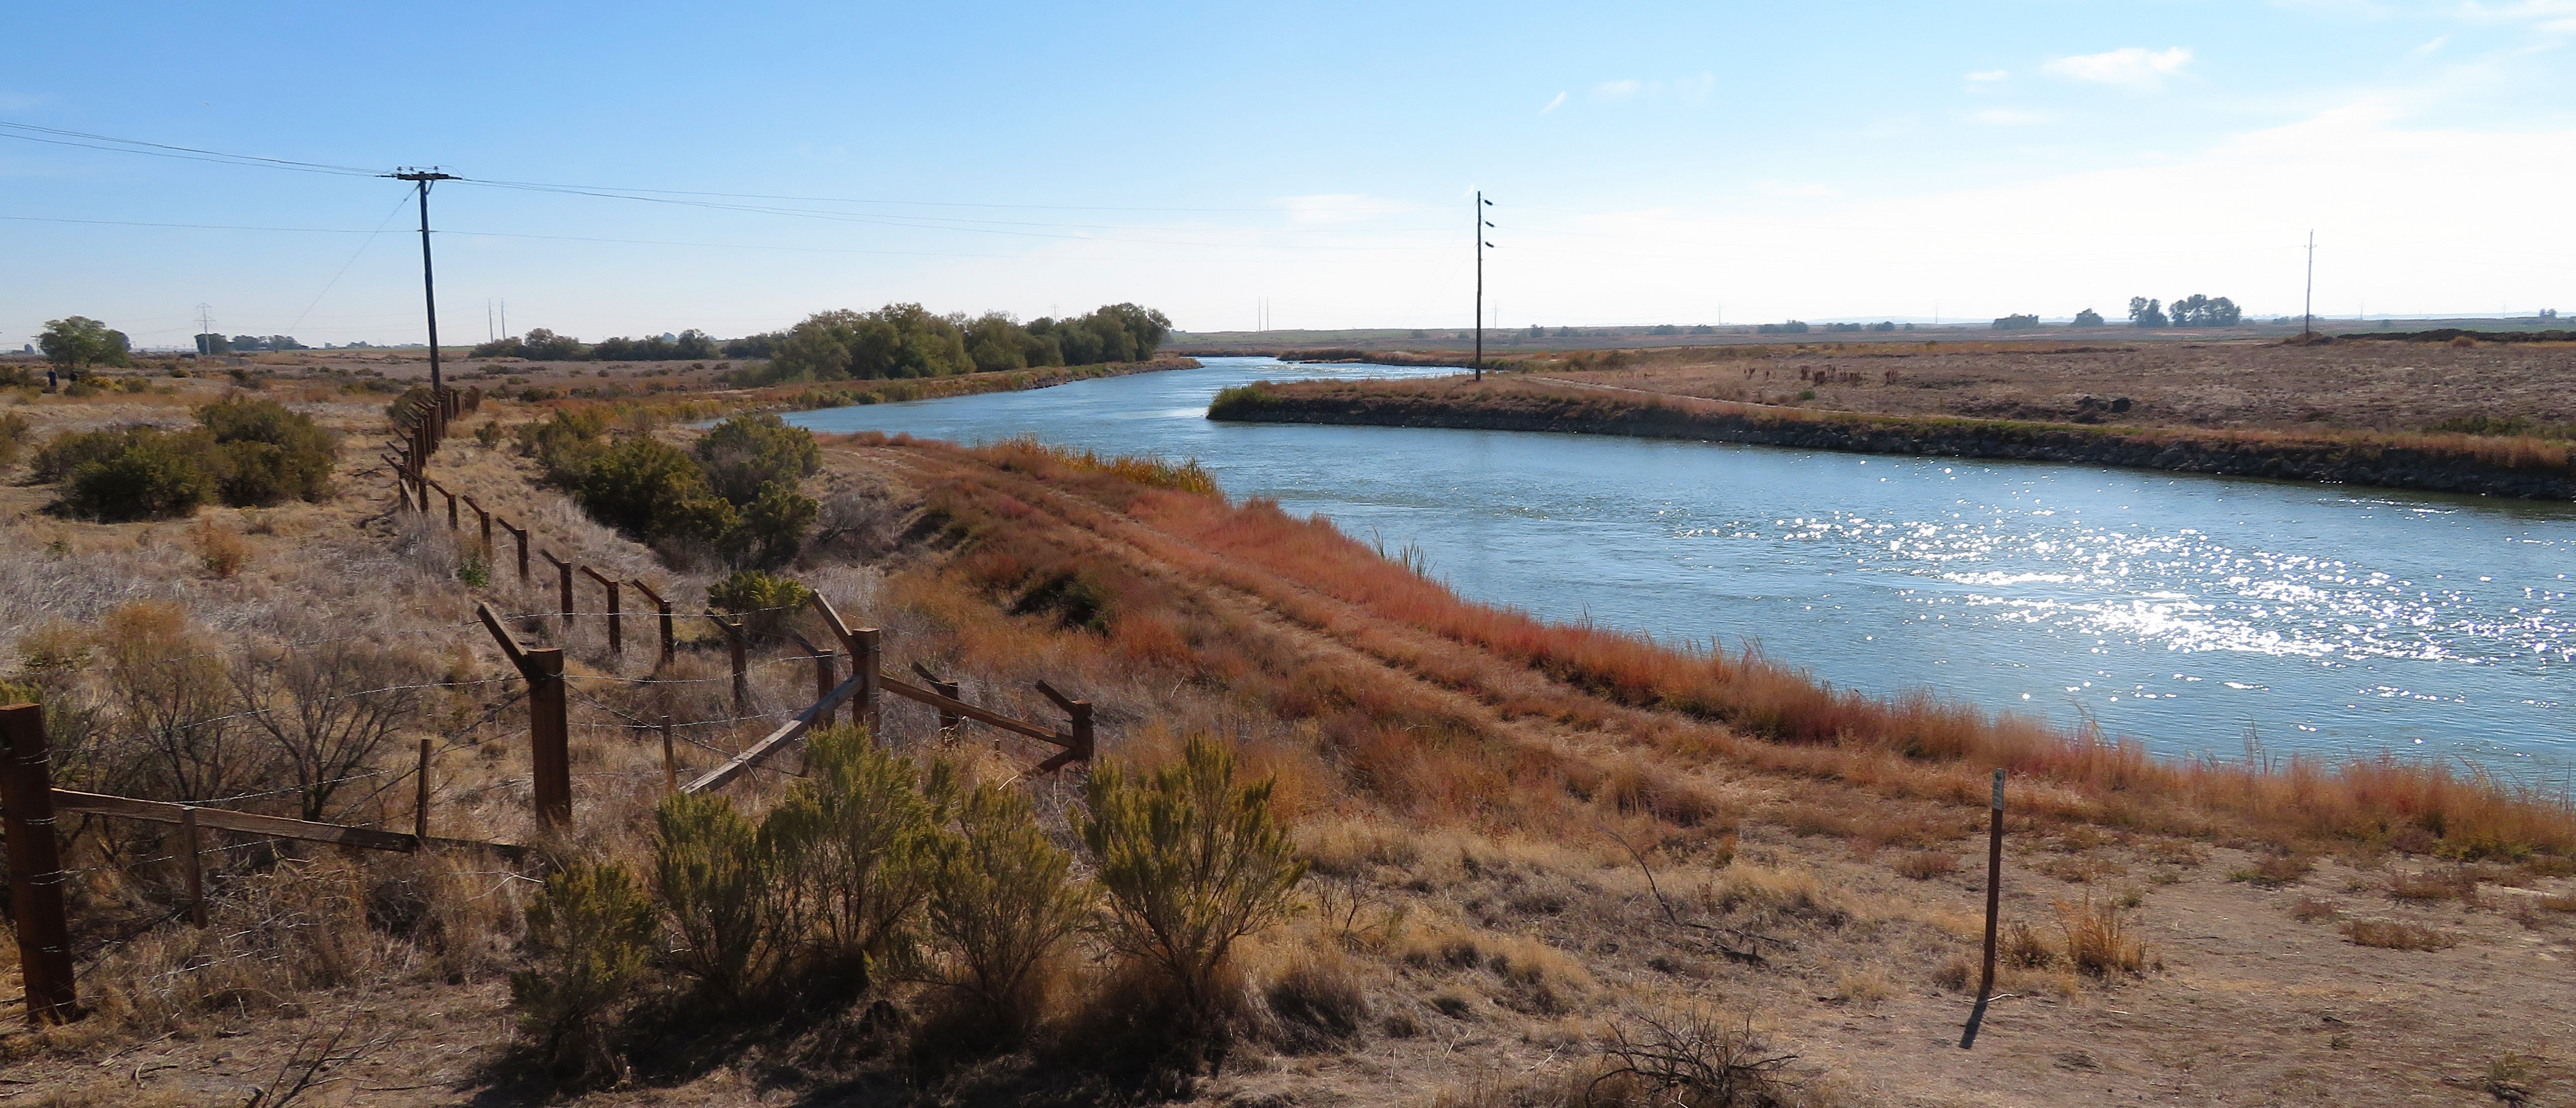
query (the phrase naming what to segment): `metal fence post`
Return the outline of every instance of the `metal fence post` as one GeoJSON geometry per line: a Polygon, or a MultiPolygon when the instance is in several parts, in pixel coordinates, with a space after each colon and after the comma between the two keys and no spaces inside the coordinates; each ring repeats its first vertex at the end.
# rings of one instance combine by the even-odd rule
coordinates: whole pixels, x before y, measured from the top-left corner
{"type": "Polygon", "coordinates": [[[0,709],[0,735],[8,746],[0,765],[0,831],[4,831],[28,1022],[39,1025],[80,1019],[62,891],[64,881],[51,792],[50,767],[42,706],[22,703],[0,709]]]}
{"type": "Polygon", "coordinates": [[[1997,964],[1997,948],[2000,884],[2004,830],[2004,808],[2005,770],[1998,768],[1993,772],[1990,826],[1989,878],[1987,891],[1983,972],[1977,1000],[1963,1032],[1960,1048],[1964,1050],[1972,1048],[1990,1002],[1997,964]]]}

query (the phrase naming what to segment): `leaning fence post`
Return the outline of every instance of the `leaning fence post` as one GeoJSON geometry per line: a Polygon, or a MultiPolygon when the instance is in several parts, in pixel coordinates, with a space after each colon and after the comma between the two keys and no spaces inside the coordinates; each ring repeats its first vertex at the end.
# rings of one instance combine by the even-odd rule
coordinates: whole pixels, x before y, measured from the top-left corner
{"type": "Polygon", "coordinates": [[[516,544],[516,565],[518,578],[523,584],[530,580],[529,546],[527,530],[513,525],[503,518],[498,520],[500,526],[512,535],[516,544]]]}
{"type": "Polygon", "coordinates": [[[492,542],[492,517],[490,512],[482,507],[472,496],[468,495],[462,499],[478,514],[481,543],[488,555],[492,542]]]}
{"type": "Polygon", "coordinates": [[[185,874],[192,926],[202,929],[208,926],[208,913],[203,884],[202,859],[202,837],[196,807],[182,807],[180,814],[181,850],[185,858],[185,874]]]}
{"type": "Polygon", "coordinates": [[[549,551],[540,550],[541,555],[556,567],[559,579],[560,611],[564,633],[568,641],[575,625],[574,564],[556,556],[549,551]]]}
{"type": "MultiPolygon", "coordinates": [[[[912,670],[923,679],[932,690],[952,700],[961,700],[961,686],[956,682],[943,680],[918,661],[911,664],[912,670]]],[[[944,739],[953,739],[958,729],[962,724],[963,718],[942,705],[937,711],[938,727],[944,739]]]]}
{"type": "Polygon", "coordinates": [[[659,623],[660,651],[657,666],[667,666],[673,660],[675,648],[675,619],[671,603],[640,578],[629,581],[658,609],[659,623]]]}
{"type": "Polygon", "coordinates": [[[1088,701],[1069,698],[1041,679],[1035,683],[1036,689],[1068,714],[1069,722],[1064,751],[1039,766],[1036,772],[1048,772],[1074,761],[1080,761],[1087,765],[1092,761],[1096,744],[1093,717],[1093,707],[1088,701]]]}
{"type": "Polygon", "coordinates": [[[872,743],[877,742],[881,727],[881,670],[882,658],[880,634],[876,628],[850,629],[834,608],[819,592],[808,590],[808,602],[823,618],[827,627],[841,640],[852,659],[854,677],[861,679],[861,686],[857,695],[859,703],[854,709],[854,722],[865,728],[872,743]]]}
{"type": "Polygon", "coordinates": [[[478,603],[476,614],[529,685],[530,726],[533,800],[541,827],[550,830],[569,829],[572,819],[572,800],[569,780],[568,723],[563,651],[559,648],[525,649],[510,635],[488,603],[478,603]]]}
{"type": "Polygon", "coordinates": [[[1993,771],[1990,822],[1989,876],[1987,892],[1983,971],[1977,1000],[1964,1030],[1960,1049],[1971,1049],[1989,1005],[1996,970],[2000,880],[2004,831],[2004,800],[2005,770],[1999,768],[1993,771]]]}
{"type": "Polygon", "coordinates": [[[619,582],[600,573],[594,568],[583,566],[581,571],[604,587],[607,601],[606,614],[609,649],[612,656],[622,654],[621,601],[619,582]]]}
{"type": "Polygon", "coordinates": [[[6,757],[0,759],[0,828],[5,837],[27,1019],[30,1024],[64,1023],[80,1018],[62,891],[63,874],[55,826],[49,758],[42,706],[30,703],[0,708],[0,735],[7,743],[6,757]]]}

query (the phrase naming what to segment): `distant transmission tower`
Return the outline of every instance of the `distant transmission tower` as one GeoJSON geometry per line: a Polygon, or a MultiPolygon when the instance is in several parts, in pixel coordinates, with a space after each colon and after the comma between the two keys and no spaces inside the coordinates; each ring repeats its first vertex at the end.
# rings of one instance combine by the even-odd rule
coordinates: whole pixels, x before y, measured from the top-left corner
{"type": "Polygon", "coordinates": [[[211,344],[204,337],[212,332],[211,305],[201,302],[197,307],[197,317],[199,325],[197,331],[198,337],[195,342],[199,354],[212,354],[211,344]]]}
{"type": "Polygon", "coordinates": [[[2313,332],[2313,279],[2315,242],[2313,228],[2309,234],[2306,249],[2306,291],[2303,306],[2303,326],[2302,339],[2308,338],[2313,332]]]}

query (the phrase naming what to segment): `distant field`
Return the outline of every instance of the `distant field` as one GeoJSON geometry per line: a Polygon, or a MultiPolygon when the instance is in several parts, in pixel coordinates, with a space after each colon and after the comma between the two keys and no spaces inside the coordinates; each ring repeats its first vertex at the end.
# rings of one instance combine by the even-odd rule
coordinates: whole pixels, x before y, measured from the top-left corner
{"type": "Polygon", "coordinates": [[[2348,340],[2314,347],[2255,340],[2160,342],[2105,336],[2089,342],[1971,342],[1779,345],[1723,351],[1643,351],[1609,358],[1524,360],[1515,365],[1568,380],[1689,396],[1859,412],[2151,426],[2469,432],[2567,437],[2576,426],[2576,343],[2471,343],[2348,340]]]}
{"type": "MultiPolygon", "coordinates": [[[[2276,340],[2298,334],[2300,326],[2253,323],[2228,329],[2142,330],[2125,326],[2082,328],[2058,326],[2000,332],[1983,322],[1901,325],[1894,331],[1829,331],[1826,324],[1813,324],[1805,334],[1762,334],[1754,326],[1723,325],[1707,333],[1693,333],[1693,325],[1677,325],[1678,333],[1661,333],[1653,326],[1577,327],[1562,335],[1552,326],[1544,336],[1532,336],[1527,329],[1487,328],[1484,341],[1488,357],[1510,357],[1548,351],[1651,348],[1782,343],[1919,343],[1926,340],[2025,343],[2199,344],[2250,339],[2276,340]]],[[[1473,332],[1465,328],[1175,332],[1163,347],[1166,353],[1193,355],[1258,354],[1360,351],[1464,352],[1474,349],[1473,332]]],[[[2356,321],[2318,319],[2317,331],[2331,335],[2452,328],[2480,331],[2525,331],[2561,325],[2558,321],[2526,317],[2356,321]]]]}

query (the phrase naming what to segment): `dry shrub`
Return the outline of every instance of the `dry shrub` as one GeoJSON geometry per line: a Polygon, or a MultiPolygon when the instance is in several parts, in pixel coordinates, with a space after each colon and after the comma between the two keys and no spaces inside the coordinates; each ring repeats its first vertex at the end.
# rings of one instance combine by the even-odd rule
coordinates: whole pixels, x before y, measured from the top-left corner
{"type": "Polygon", "coordinates": [[[2301,854],[2276,854],[2263,857],[2252,866],[2232,871],[2229,876],[2229,881],[2254,884],[2266,888],[2278,888],[2298,882],[2314,869],[2313,860],[2301,854]]]}
{"type": "Polygon", "coordinates": [[[1841,1002],[1867,1005],[1874,1004],[1886,999],[1894,994],[1894,988],[1885,970],[1876,966],[1861,967],[1845,967],[1838,972],[1834,997],[1841,1002]]]}
{"type": "Polygon", "coordinates": [[[2539,908],[2562,913],[2576,913],[2576,893],[2539,897],[2535,902],[2539,908]]]}
{"type": "Polygon", "coordinates": [[[2364,946],[2407,951],[2438,951],[2458,945],[2459,937],[2451,933],[2420,925],[2393,921],[2351,921],[2341,929],[2348,941],[2364,946]]]}
{"type": "Polygon", "coordinates": [[[1965,992],[1980,980],[1982,968],[1979,962],[1965,954],[1955,954],[1935,970],[1933,977],[1935,983],[1946,989],[1965,992]]]}
{"type": "Polygon", "coordinates": [[[2391,898],[2405,903],[2428,904],[2455,899],[2474,900],[2477,882],[2475,875],[2465,870],[2451,870],[2393,874],[2388,880],[2387,891],[2391,898]]]}
{"type": "Polygon", "coordinates": [[[1509,1007],[1532,1014],[1561,1015],[1571,1011],[1596,986],[1594,977],[1578,962],[1552,946],[1524,935],[1489,936],[1485,943],[1486,965],[1503,980],[1506,990],[1502,1002],[1509,1007]]]}
{"type": "Polygon", "coordinates": [[[249,564],[251,553],[248,542],[242,535],[216,526],[211,519],[201,518],[189,533],[191,547],[206,570],[215,577],[225,579],[234,577],[249,564]]]}
{"type": "Polygon", "coordinates": [[[1740,865],[1727,870],[1723,877],[1705,892],[1703,898],[1707,906],[1724,913],[1750,909],[1782,920],[1804,921],[1830,928],[1840,927],[1855,916],[1850,907],[1828,890],[1813,871],[1740,865]]]}
{"type": "Polygon", "coordinates": [[[2057,904],[2069,964],[2078,971],[2092,977],[2106,977],[2114,973],[2141,974],[2148,962],[2145,944],[2130,932],[2118,904],[2109,901],[2095,902],[2089,895],[2080,905],[2057,904]]]}
{"type": "Polygon", "coordinates": [[[1894,868],[1899,875],[1916,880],[1926,880],[1947,875],[1958,870],[1958,862],[1955,856],[1945,853],[1924,851],[1912,853],[1900,858],[1894,868]]]}
{"type": "Polygon", "coordinates": [[[2304,923],[2313,923],[2337,918],[2340,914],[2338,909],[2330,903],[2313,897],[2303,897],[2291,907],[2290,912],[2294,919],[2304,923]]]}
{"type": "Polygon", "coordinates": [[[2011,966],[2028,969],[2045,969],[2055,965],[2059,957],[2058,949],[2043,934],[2025,923],[2017,921],[2010,924],[2000,945],[2000,960],[2011,966]]]}
{"type": "Polygon", "coordinates": [[[1277,1022],[1273,1040],[1283,1049],[1295,1054],[1326,1049],[1356,1037],[1370,1015],[1366,994],[1360,984],[1356,966],[1337,949],[1312,944],[1297,952],[1282,972],[1262,991],[1266,1006],[1277,1022]]]}
{"type": "Polygon", "coordinates": [[[1584,1100],[1593,1104],[1670,1105],[1685,1108],[1781,1108],[1813,1102],[1787,1069],[1797,1056],[1778,1052],[1753,1029],[1749,1017],[1731,1019],[1700,1009],[1671,1018],[1637,1017],[1635,1030],[1625,1024],[1613,1025],[1610,1039],[1601,1046],[1602,1064],[1587,1087],[1584,1100]],[[1635,1091],[1614,1101],[1600,1095],[1607,1085],[1635,1091]]]}

